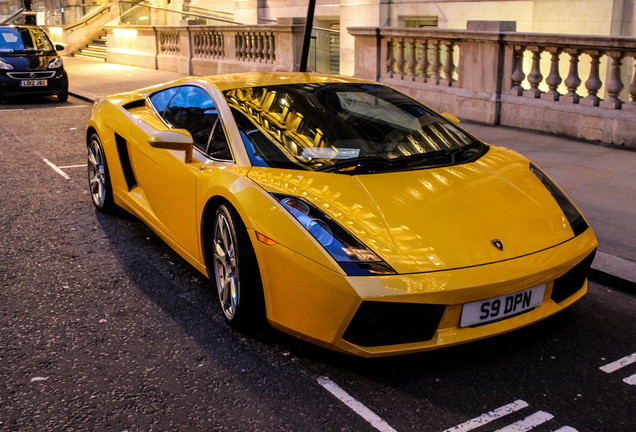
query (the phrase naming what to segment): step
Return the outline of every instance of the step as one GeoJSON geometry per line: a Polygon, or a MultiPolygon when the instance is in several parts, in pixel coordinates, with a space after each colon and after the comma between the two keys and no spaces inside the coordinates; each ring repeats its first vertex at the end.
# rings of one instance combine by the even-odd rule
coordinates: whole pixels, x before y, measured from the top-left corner
{"type": "Polygon", "coordinates": [[[89,49],[86,49],[84,48],[79,50],[80,53],[86,55],[92,55],[98,57],[105,57],[106,53],[105,51],[101,51],[89,49]]]}
{"type": "Polygon", "coordinates": [[[106,52],[107,48],[105,45],[98,45],[90,44],[86,46],[88,49],[100,52],[106,52]]]}
{"type": "Polygon", "coordinates": [[[85,55],[78,53],[73,54],[73,57],[76,57],[88,59],[98,61],[105,62],[106,60],[105,58],[101,57],[97,57],[89,55],[85,55]]]}

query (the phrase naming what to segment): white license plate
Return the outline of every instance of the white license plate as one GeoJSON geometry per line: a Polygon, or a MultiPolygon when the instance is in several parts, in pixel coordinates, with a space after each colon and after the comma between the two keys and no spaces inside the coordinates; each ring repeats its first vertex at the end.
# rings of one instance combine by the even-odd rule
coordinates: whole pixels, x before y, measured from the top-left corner
{"type": "Polygon", "coordinates": [[[23,87],[30,87],[43,86],[47,86],[47,80],[43,79],[45,80],[24,80],[20,81],[20,85],[23,87]]]}
{"type": "Polygon", "coordinates": [[[545,289],[545,283],[526,290],[502,296],[464,304],[461,317],[460,327],[467,327],[499,320],[528,311],[540,305],[543,301],[545,289]]]}

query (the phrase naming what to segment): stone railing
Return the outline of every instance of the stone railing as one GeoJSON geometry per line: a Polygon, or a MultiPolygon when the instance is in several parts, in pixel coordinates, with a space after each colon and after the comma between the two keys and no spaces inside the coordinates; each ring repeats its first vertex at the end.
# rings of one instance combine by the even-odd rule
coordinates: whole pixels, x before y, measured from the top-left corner
{"type": "Polygon", "coordinates": [[[258,71],[289,71],[298,70],[303,30],[302,21],[291,19],[280,19],[275,25],[210,26],[119,26],[107,27],[109,46],[107,53],[107,60],[112,62],[172,71],[194,75],[203,75],[220,73],[258,71]]]}
{"type": "Polygon", "coordinates": [[[356,40],[355,75],[387,83],[440,110],[453,112],[460,117],[481,122],[514,126],[563,134],[586,139],[636,147],[636,37],[615,37],[517,33],[513,22],[469,22],[468,30],[374,28],[366,27],[348,28],[356,40]]]}

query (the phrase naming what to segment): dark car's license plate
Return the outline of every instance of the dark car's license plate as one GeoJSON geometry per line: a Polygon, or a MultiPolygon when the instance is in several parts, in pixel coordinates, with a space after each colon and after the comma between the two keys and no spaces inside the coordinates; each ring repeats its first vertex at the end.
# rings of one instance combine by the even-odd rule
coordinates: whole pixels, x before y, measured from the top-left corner
{"type": "Polygon", "coordinates": [[[466,327],[485,323],[503,319],[532,309],[540,305],[543,301],[545,289],[545,283],[520,292],[475,302],[468,303],[463,306],[460,324],[460,327],[466,327]]]}
{"type": "Polygon", "coordinates": [[[47,86],[47,80],[43,79],[41,80],[23,80],[20,82],[20,86],[25,87],[47,86]]]}

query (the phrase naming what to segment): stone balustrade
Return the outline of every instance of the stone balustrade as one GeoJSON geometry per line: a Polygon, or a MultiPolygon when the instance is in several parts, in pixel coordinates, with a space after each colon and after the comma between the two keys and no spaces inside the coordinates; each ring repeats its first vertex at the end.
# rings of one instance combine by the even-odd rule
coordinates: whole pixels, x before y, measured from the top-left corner
{"type": "Polygon", "coordinates": [[[367,27],[348,28],[356,41],[355,75],[387,83],[440,110],[453,112],[460,117],[481,122],[507,125],[558,133],[586,139],[636,147],[636,38],[548,34],[517,33],[513,22],[470,22],[467,30],[383,28],[367,27]]]}
{"type": "Polygon", "coordinates": [[[173,71],[193,75],[204,75],[220,73],[258,71],[287,71],[298,70],[302,44],[303,20],[288,17],[270,25],[212,26],[119,26],[107,27],[109,46],[107,52],[107,60],[116,63],[173,71]]]}

